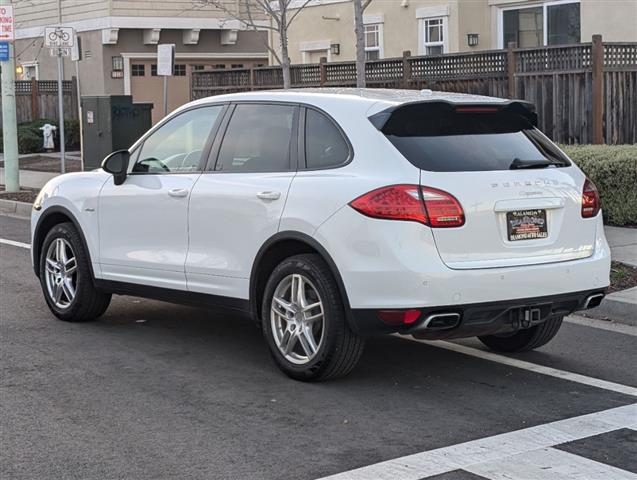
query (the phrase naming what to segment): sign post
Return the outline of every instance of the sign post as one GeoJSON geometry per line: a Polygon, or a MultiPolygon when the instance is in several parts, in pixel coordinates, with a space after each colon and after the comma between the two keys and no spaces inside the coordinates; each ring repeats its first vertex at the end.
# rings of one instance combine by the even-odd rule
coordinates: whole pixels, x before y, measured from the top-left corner
{"type": "Polygon", "coordinates": [[[69,56],[74,45],[75,41],[75,35],[73,29],[68,27],[45,27],[44,40],[44,45],[49,48],[52,56],[57,56],[58,72],[58,93],[59,115],[60,148],[61,168],[61,174],[65,173],[65,142],[64,119],[63,90],[63,56],[69,56]]]}
{"type": "Polygon", "coordinates": [[[158,47],[158,54],[157,75],[163,76],[163,104],[164,116],[168,115],[168,85],[167,87],[168,77],[173,75],[175,51],[175,44],[160,44],[158,47]]]}
{"type": "Polygon", "coordinates": [[[8,192],[19,192],[19,173],[16,104],[15,99],[15,70],[13,42],[14,38],[14,24],[13,7],[10,0],[0,0],[0,54],[2,113],[3,119],[3,143],[5,174],[5,187],[8,192]]]}

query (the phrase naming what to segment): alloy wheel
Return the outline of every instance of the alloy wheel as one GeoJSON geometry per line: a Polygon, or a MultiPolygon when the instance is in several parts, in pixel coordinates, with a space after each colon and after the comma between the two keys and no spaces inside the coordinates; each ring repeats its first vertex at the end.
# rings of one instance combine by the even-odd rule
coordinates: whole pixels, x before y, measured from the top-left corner
{"type": "Polygon", "coordinates": [[[270,315],[272,332],[277,348],[286,360],[297,365],[303,365],[309,363],[316,355],[323,340],[325,324],[324,320],[324,306],[317,289],[308,278],[300,274],[292,274],[283,278],[276,287],[272,298],[270,315]]]}
{"type": "Polygon", "coordinates": [[[62,238],[56,238],[49,246],[46,254],[45,263],[45,276],[47,291],[50,299],[57,308],[61,309],[65,309],[69,307],[75,298],[77,285],[77,261],[73,250],[69,242],[62,238]]]}

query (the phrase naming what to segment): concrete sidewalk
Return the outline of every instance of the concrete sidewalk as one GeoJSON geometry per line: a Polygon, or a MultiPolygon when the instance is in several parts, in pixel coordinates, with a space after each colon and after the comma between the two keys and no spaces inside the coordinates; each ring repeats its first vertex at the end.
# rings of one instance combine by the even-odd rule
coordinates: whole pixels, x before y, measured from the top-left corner
{"type": "Polygon", "coordinates": [[[637,268],[637,228],[627,228],[607,226],[605,228],[606,236],[612,252],[612,259],[632,266],[637,268]]]}
{"type": "MultiPolygon", "coordinates": [[[[27,170],[20,170],[20,186],[23,187],[36,189],[40,189],[51,179],[59,175],[59,173],[33,171],[27,170]]],[[[5,177],[4,168],[0,168],[0,184],[5,185],[5,177]]]]}

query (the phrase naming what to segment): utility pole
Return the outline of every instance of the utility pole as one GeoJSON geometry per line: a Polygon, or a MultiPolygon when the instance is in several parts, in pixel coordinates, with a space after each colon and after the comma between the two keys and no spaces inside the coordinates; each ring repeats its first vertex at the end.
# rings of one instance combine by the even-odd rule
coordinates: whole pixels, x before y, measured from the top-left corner
{"type": "MultiPolygon", "coordinates": [[[[17,127],[15,92],[15,65],[13,39],[13,34],[8,43],[8,60],[0,61],[1,73],[1,90],[3,125],[3,147],[4,155],[5,187],[8,192],[16,192],[20,190],[19,177],[17,127]]],[[[10,11],[11,17],[13,17],[13,10],[11,0],[0,0],[0,13],[4,11],[3,17],[8,18],[6,14],[10,11]],[[10,7],[3,10],[4,6],[10,7]]]]}

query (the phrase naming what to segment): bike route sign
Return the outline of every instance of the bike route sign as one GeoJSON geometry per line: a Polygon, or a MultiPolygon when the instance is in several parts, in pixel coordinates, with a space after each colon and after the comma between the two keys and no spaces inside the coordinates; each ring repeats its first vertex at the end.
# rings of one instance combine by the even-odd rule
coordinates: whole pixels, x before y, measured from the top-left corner
{"type": "Polygon", "coordinates": [[[75,37],[73,28],[69,27],[45,27],[44,40],[44,46],[48,48],[70,48],[74,46],[74,41],[75,37]]]}

